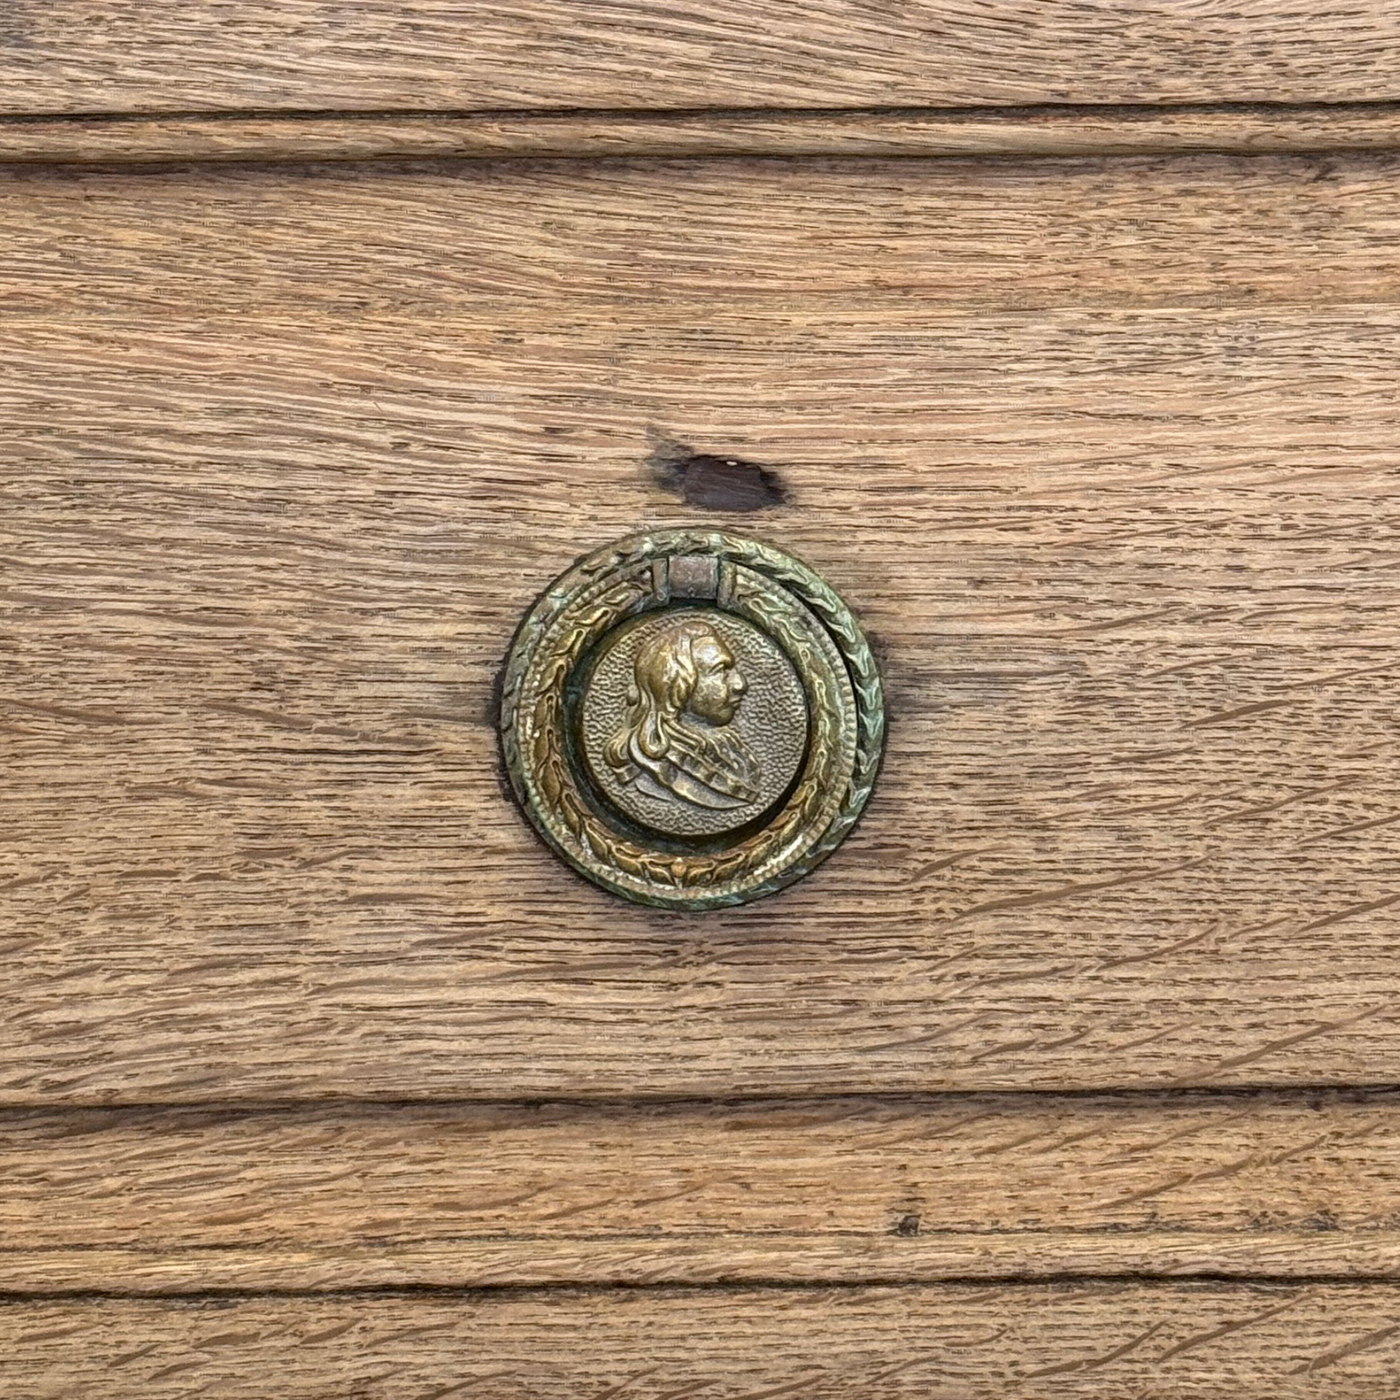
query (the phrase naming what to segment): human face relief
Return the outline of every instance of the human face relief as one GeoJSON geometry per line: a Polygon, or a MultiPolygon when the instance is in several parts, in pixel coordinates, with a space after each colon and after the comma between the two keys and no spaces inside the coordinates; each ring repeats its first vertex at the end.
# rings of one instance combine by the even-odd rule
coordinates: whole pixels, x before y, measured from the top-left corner
{"type": "Polygon", "coordinates": [[[697,670],[697,680],[688,706],[689,710],[712,725],[726,725],[732,721],[748,688],[748,683],[738,668],[732,652],[717,635],[711,635],[695,643],[692,654],[697,670]]]}

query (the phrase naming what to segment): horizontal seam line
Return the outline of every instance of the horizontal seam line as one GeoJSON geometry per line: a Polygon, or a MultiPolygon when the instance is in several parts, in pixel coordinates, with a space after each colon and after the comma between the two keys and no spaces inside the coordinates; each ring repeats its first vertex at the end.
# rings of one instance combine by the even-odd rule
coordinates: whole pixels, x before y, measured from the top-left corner
{"type": "Polygon", "coordinates": [[[412,108],[256,108],[132,109],[0,114],[0,124],[103,123],[135,123],[166,120],[284,120],[292,122],[410,119],[426,121],[469,118],[480,119],[559,120],[599,118],[662,122],[668,120],[695,119],[878,117],[922,117],[968,121],[991,119],[1012,120],[1040,117],[1116,118],[1131,121],[1164,116],[1203,115],[1400,114],[1400,99],[1378,99],[1334,102],[1201,102],[1133,104],[1040,103],[1005,105],[967,105],[749,106],[619,107],[565,106],[412,108]]]}
{"type": "Polygon", "coordinates": [[[1044,1089],[882,1090],[703,1094],[525,1095],[512,1097],[458,1096],[255,1098],[174,1099],[116,1103],[48,1102],[0,1102],[0,1118],[79,1113],[105,1117],[126,1114],[217,1112],[228,1116],[285,1115],[341,1110],[468,1109],[520,1109],[563,1108],[592,1111],[615,1111],[641,1107],[679,1109],[830,1104],[906,1105],[915,1109],[980,1100],[1008,1103],[1019,1100],[1038,1107],[1059,1100],[1141,1104],[1161,1100],[1179,1104],[1207,1100],[1303,1101],[1319,1095],[1371,1100],[1400,1094],[1400,1083],[1348,1084],[1330,1083],[1285,1085],[1165,1086],[1044,1089]]]}
{"type": "Polygon", "coordinates": [[[1011,1287],[1027,1290],[1090,1289],[1108,1284],[1152,1287],[1163,1290],[1205,1285],[1238,1290],[1275,1286],[1299,1290],[1331,1287],[1400,1291],[1400,1278],[1359,1278],[1346,1274],[1308,1276],[1269,1274],[1242,1276],[1210,1272],[1170,1274],[1126,1272],[1118,1273],[1020,1275],[959,1275],[935,1280],[898,1278],[798,1280],[756,1278],[742,1281],[690,1282],[583,1282],[478,1284],[469,1286],[422,1284],[349,1286],[325,1288],[214,1288],[180,1291],[75,1288],[47,1290],[0,1289],[0,1306],[33,1304],[44,1300],[162,1302],[189,1304],[204,1299],[332,1299],[338,1297],[467,1297],[487,1295],[655,1293],[677,1294],[867,1290],[894,1287],[927,1293],[963,1288],[983,1292],[1011,1287]]]}
{"type": "Polygon", "coordinates": [[[1253,1244],[1371,1243],[1379,1239],[1400,1238],[1400,1227],[1385,1224],[1254,1229],[1249,1227],[1203,1229],[1195,1226],[1125,1225],[1107,1223],[1095,1226],[994,1229],[923,1228],[906,1235],[897,1229],[871,1230],[848,1228],[819,1231],[730,1229],[714,1232],[667,1230],[658,1233],[635,1231],[571,1233],[535,1232],[488,1232],[419,1237],[405,1240],[273,1238],[249,1242],[227,1241],[167,1243],[144,1243],[138,1240],[24,1245],[0,1244],[0,1259],[39,1255],[115,1252],[157,1256],[321,1252],[403,1253],[421,1249],[479,1245],[620,1245],[725,1244],[730,1241],[807,1244],[891,1241],[898,1248],[913,1248],[915,1240],[943,1245],[961,1242],[1065,1243],[1073,1241],[1138,1243],[1147,1240],[1157,1243],[1208,1241],[1253,1244]]]}

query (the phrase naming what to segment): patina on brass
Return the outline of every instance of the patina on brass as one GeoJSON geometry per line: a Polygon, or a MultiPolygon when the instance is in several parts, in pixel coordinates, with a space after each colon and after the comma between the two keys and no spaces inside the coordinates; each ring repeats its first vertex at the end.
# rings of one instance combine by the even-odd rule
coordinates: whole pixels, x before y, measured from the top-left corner
{"type": "Polygon", "coordinates": [[[840,598],[803,564],[766,544],[718,532],[681,529],[631,536],[581,559],[547,590],[521,624],[506,664],[502,703],[502,749],[517,799],[546,842],[574,868],[601,887],[642,903],[692,911],[737,904],[777,891],[813,868],[839,844],[859,816],[875,781],[883,748],[884,720],[880,679],[864,636],[840,598]]]}

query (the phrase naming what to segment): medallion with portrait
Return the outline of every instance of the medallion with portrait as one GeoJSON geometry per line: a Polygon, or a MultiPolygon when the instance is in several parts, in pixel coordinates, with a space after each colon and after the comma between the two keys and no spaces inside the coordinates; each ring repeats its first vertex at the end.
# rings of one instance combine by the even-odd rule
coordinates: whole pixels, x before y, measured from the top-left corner
{"type": "Polygon", "coordinates": [[[521,807],[546,843],[576,870],[603,888],[644,904],[692,912],[737,904],[774,892],[810,871],[837,847],[860,815],[878,773],[884,733],[881,680],[859,625],[834,591],[802,563],[770,545],[712,530],[679,528],[626,537],[583,556],[542,594],[517,631],[501,681],[501,735],[505,767],[521,807]]]}
{"type": "Polygon", "coordinates": [[[809,733],[804,688],[790,660],[772,640],[742,618],[712,608],[684,608],[639,619],[609,635],[591,670],[582,699],[580,733],[589,773],[598,791],[631,820],[669,836],[705,837],[735,830],[763,814],[787,792],[801,764],[809,733]]]}

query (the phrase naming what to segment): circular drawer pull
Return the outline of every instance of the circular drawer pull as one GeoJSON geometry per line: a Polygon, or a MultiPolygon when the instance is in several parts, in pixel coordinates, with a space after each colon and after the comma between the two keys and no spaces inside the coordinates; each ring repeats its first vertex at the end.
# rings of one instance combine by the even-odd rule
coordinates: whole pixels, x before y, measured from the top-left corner
{"type": "Polygon", "coordinates": [[[605,889],[642,903],[692,911],[737,904],[774,892],[810,871],[844,839],[867,802],[878,771],[884,740],[883,692],[873,657],[854,617],[835,592],[802,563],[764,543],[708,530],[670,530],[630,537],[583,558],[551,585],[522,622],[507,659],[502,704],[502,747],[516,798],[545,841],[576,870],[605,889]]]}

